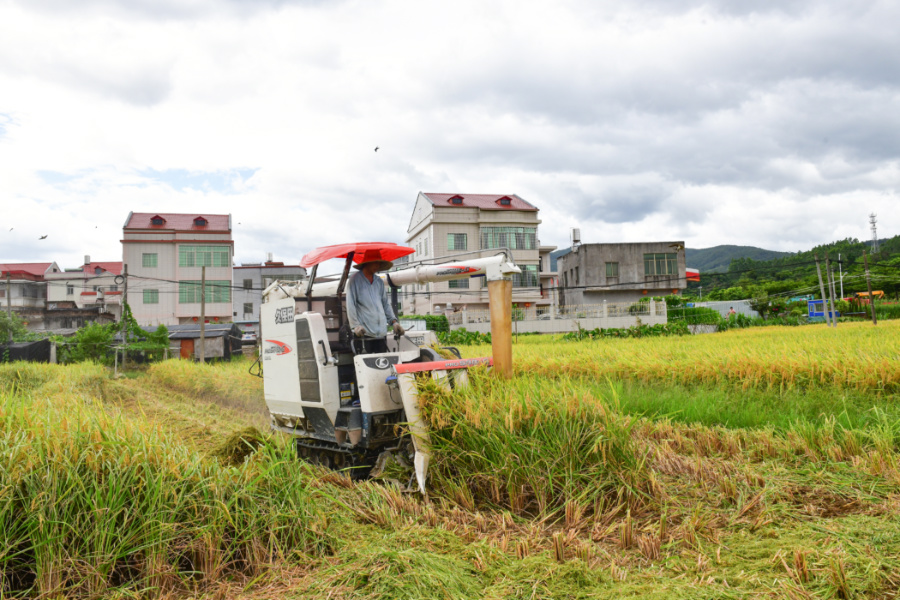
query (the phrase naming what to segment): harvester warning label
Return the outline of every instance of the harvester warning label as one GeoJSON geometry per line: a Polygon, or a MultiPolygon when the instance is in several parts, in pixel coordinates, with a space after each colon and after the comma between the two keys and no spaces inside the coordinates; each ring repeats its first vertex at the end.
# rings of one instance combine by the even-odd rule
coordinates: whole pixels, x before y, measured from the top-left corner
{"type": "Polygon", "coordinates": [[[276,309],[275,314],[275,324],[292,323],[294,320],[294,306],[285,307],[276,309]]]}

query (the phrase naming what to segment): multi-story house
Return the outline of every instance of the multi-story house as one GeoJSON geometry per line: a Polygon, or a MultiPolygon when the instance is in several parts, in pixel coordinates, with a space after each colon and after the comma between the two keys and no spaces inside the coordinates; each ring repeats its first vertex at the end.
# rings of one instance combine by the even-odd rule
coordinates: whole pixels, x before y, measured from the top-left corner
{"type": "MultiPolygon", "coordinates": [[[[416,249],[409,262],[439,262],[452,256],[461,260],[490,256],[502,248],[509,249],[515,262],[523,272],[513,278],[513,302],[521,306],[550,305],[553,295],[542,287],[543,281],[549,285],[552,280],[548,255],[552,247],[540,245],[538,237],[538,208],[516,195],[424,193],[419,192],[408,228],[407,244],[416,249]]],[[[402,311],[412,314],[437,314],[462,308],[473,309],[486,309],[488,305],[487,287],[482,276],[468,279],[408,286],[403,287],[402,311]]]]}
{"type": "Polygon", "coordinates": [[[263,290],[276,280],[287,281],[301,281],[305,278],[306,270],[298,265],[286,265],[282,262],[273,261],[270,253],[265,263],[244,263],[240,266],[233,267],[233,314],[234,322],[238,324],[243,332],[253,332],[259,335],[259,312],[263,290]]]}
{"type": "Polygon", "coordinates": [[[205,301],[205,319],[210,322],[232,322],[232,270],[233,248],[231,215],[208,214],[130,213],[123,227],[123,274],[127,274],[127,301],[137,322],[142,325],[183,324],[199,321],[201,312],[201,302],[205,301]],[[201,289],[202,268],[205,267],[206,286],[201,289]]]}
{"type": "Polygon", "coordinates": [[[124,282],[122,275],[123,263],[114,261],[93,262],[86,254],[82,267],[47,274],[47,329],[72,328],[79,328],[89,323],[103,320],[118,321],[121,317],[124,282]]]}
{"type": "Polygon", "coordinates": [[[558,259],[558,270],[561,287],[560,304],[569,306],[610,302],[632,302],[647,296],[662,296],[679,293],[687,287],[684,241],[662,242],[591,244],[582,244],[558,259]]]}
{"type": "Polygon", "coordinates": [[[46,263],[16,263],[0,264],[0,304],[4,310],[9,306],[19,317],[30,331],[39,331],[45,329],[44,316],[46,308],[46,276],[61,272],[55,261],[46,263]]]}

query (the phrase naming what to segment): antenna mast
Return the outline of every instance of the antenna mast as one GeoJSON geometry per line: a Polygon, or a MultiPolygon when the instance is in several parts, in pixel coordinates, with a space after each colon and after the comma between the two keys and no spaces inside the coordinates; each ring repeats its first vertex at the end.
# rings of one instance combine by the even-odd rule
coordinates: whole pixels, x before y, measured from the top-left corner
{"type": "Polygon", "coordinates": [[[872,234],[872,253],[878,252],[879,248],[877,232],[877,216],[875,213],[871,213],[869,216],[872,234]]]}

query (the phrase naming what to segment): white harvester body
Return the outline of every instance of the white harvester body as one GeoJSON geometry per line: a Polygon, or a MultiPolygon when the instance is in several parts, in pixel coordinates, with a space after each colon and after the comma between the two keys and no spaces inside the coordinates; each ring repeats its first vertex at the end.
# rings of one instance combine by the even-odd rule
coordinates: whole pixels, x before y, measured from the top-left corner
{"type": "MultiPolygon", "coordinates": [[[[447,387],[467,384],[466,368],[475,364],[490,364],[490,359],[445,360],[435,350],[439,342],[433,331],[415,332],[399,337],[385,335],[388,352],[369,354],[350,336],[342,295],[352,254],[340,282],[308,284],[293,282],[275,282],[264,291],[260,315],[260,354],[264,383],[264,393],[274,429],[294,436],[299,457],[337,469],[349,468],[351,476],[366,477],[372,469],[380,470],[391,457],[400,462],[412,460],[418,489],[424,493],[428,463],[428,432],[419,412],[416,377],[429,376],[447,387]]],[[[503,253],[492,257],[437,265],[422,265],[381,275],[393,287],[482,275],[501,278],[520,271],[503,253]]]]}

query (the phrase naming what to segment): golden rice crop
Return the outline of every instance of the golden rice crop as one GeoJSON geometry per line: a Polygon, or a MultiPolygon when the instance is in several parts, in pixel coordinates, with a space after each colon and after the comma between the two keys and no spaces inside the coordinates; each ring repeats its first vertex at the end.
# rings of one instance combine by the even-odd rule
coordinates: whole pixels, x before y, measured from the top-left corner
{"type": "MultiPolygon", "coordinates": [[[[563,375],[632,380],[642,382],[686,384],[727,384],[759,389],[808,389],[820,387],[894,393],[900,391],[900,321],[885,321],[874,327],[869,323],[842,323],[836,330],[823,326],[754,328],[694,336],[628,339],[601,339],[593,341],[566,342],[541,336],[523,337],[514,345],[514,367],[517,373],[554,377],[563,375]]],[[[491,353],[488,345],[466,348],[469,356],[491,353]]]]}

